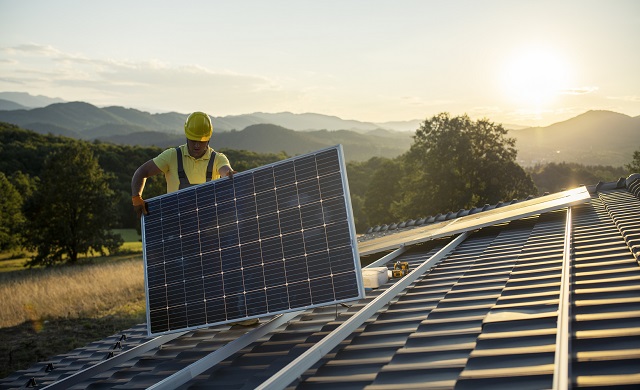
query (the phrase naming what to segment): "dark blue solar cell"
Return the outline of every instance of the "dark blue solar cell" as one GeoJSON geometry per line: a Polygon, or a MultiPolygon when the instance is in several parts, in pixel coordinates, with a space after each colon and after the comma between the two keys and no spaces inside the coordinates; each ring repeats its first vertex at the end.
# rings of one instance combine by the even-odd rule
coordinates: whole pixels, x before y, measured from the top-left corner
{"type": "Polygon", "coordinates": [[[265,263],[269,263],[282,260],[283,256],[282,249],[282,243],[280,237],[275,237],[271,238],[265,239],[260,240],[262,252],[262,258],[265,263]]]}
{"type": "Polygon", "coordinates": [[[312,304],[319,304],[324,303],[336,301],[333,287],[332,278],[328,277],[323,278],[312,279],[310,283],[310,287],[312,299],[312,304]]]}
{"type": "Polygon", "coordinates": [[[187,314],[187,319],[188,323],[187,326],[197,326],[206,323],[206,313],[205,311],[206,307],[205,303],[201,300],[193,302],[187,302],[186,306],[187,314]]]}
{"type": "Polygon", "coordinates": [[[215,323],[225,321],[227,320],[225,304],[223,297],[216,297],[212,299],[207,298],[205,304],[205,308],[207,320],[206,324],[207,323],[215,323]]]}
{"type": "Polygon", "coordinates": [[[148,330],[151,334],[168,332],[294,310],[358,298],[363,294],[356,271],[358,264],[355,254],[353,235],[346,202],[343,175],[344,166],[341,148],[337,147],[279,162],[221,179],[148,200],[149,214],[143,220],[143,241],[149,316],[148,330]]]}
{"type": "Polygon", "coordinates": [[[299,257],[289,258],[286,259],[285,264],[287,271],[287,283],[294,283],[309,280],[309,275],[307,269],[306,259],[303,255],[299,257]]]}
{"type": "Polygon", "coordinates": [[[323,226],[324,220],[322,205],[318,202],[319,203],[313,203],[301,206],[300,211],[302,227],[306,230],[307,229],[311,229],[317,227],[323,226]]]}
{"type": "Polygon", "coordinates": [[[169,307],[168,311],[169,323],[169,329],[180,329],[188,327],[187,313],[185,304],[178,305],[180,306],[169,307]]]}
{"type": "Polygon", "coordinates": [[[305,249],[307,253],[313,253],[321,251],[325,253],[328,247],[328,242],[325,231],[324,227],[316,227],[318,228],[306,229],[304,230],[303,234],[305,249]]]}
{"type": "Polygon", "coordinates": [[[275,183],[273,169],[272,167],[265,167],[259,171],[254,172],[254,187],[256,193],[273,190],[275,186],[275,183]]]}
{"type": "Polygon", "coordinates": [[[269,288],[266,290],[267,302],[267,313],[275,313],[281,311],[290,309],[289,301],[289,297],[287,287],[283,285],[278,286],[269,288]]]}
{"type": "Polygon", "coordinates": [[[283,210],[299,206],[298,205],[298,199],[296,186],[291,185],[291,186],[282,187],[278,187],[276,191],[277,205],[279,210],[283,210]]]}
{"type": "Polygon", "coordinates": [[[330,175],[322,176],[319,179],[320,190],[322,198],[326,200],[335,197],[342,197],[344,193],[344,190],[341,177],[337,174],[330,175]]]}
{"type": "Polygon", "coordinates": [[[278,236],[281,234],[280,227],[280,222],[277,214],[273,214],[275,215],[260,217],[258,221],[260,232],[260,238],[264,240],[278,236]]]}
{"type": "Polygon", "coordinates": [[[279,261],[269,262],[271,263],[265,263],[264,267],[265,285],[268,287],[272,287],[276,286],[285,285],[287,281],[285,275],[286,271],[284,262],[280,259],[279,261]]]}
{"type": "Polygon", "coordinates": [[[247,308],[247,316],[254,316],[266,313],[267,303],[267,298],[266,293],[264,289],[261,290],[258,290],[247,292],[246,296],[245,296],[247,308]]]}
{"type": "Polygon", "coordinates": [[[225,202],[231,201],[235,197],[233,183],[231,179],[226,178],[220,180],[220,182],[216,184],[215,201],[219,205],[225,202]]]}
{"type": "Polygon", "coordinates": [[[225,304],[227,315],[229,319],[236,319],[241,318],[246,316],[246,306],[245,295],[242,293],[238,293],[240,294],[227,295],[225,299],[225,304]]]}
{"type": "Polygon", "coordinates": [[[150,331],[153,333],[158,333],[167,331],[169,329],[168,318],[168,311],[165,309],[163,310],[150,311],[149,315],[150,319],[149,324],[150,322],[150,331]]]}
{"type": "Polygon", "coordinates": [[[296,181],[295,170],[293,161],[288,161],[274,166],[274,172],[275,184],[277,188],[286,186],[291,185],[296,181]]]}
{"type": "Polygon", "coordinates": [[[264,216],[276,213],[277,209],[276,192],[272,189],[267,191],[256,194],[256,203],[257,215],[264,216]]]}
{"type": "Polygon", "coordinates": [[[222,274],[218,273],[219,274],[207,275],[203,280],[203,284],[204,288],[205,298],[209,301],[220,298],[224,295],[223,282],[222,274]]]}
{"type": "Polygon", "coordinates": [[[300,217],[300,212],[298,208],[281,211],[279,214],[280,226],[280,230],[283,235],[288,233],[295,232],[299,232],[302,228],[300,217]]]}
{"type": "Polygon", "coordinates": [[[302,307],[311,305],[311,293],[308,281],[301,282],[288,285],[289,300],[291,307],[302,307]]]}
{"type": "Polygon", "coordinates": [[[335,274],[333,279],[334,283],[335,294],[336,300],[341,300],[348,299],[358,292],[358,285],[354,282],[355,276],[355,272],[353,269],[347,272],[339,274],[335,274]]]}
{"type": "Polygon", "coordinates": [[[296,176],[297,181],[300,182],[311,178],[315,178],[317,174],[315,156],[311,155],[313,156],[303,157],[298,159],[294,161],[296,176]]]}
{"type": "Polygon", "coordinates": [[[319,184],[317,179],[313,178],[313,179],[301,182],[298,183],[297,188],[298,199],[300,205],[306,205],[304,204],[319,202],[321,198],[319,184]]]}
{"type": "Polygon", "coordinates": [[[244,285],[245,291],[261,290],[263,291],[265,286],[264,281],[264,275],[262,266],[247,267],[245,266],[242,271],[244,280],[244,285]]]}
{"type": "Polygon", "coordinates": [[[253,195],[254,191],[253,175],[250,171],[246,173],[241,175],[235,175],[232,180],[234,186],[235,192],[237,198],[246,196],[253,195]]]}
{"type": "Polygon", "coordinates": [[[344,207],[344,200],[341,198],[335,198],[327,200],[323,200],[322,205],[323,211],[323,215],[325,223],[330,224],[338,222],[344,223],[347,219],[347,213],[344,207]]]}
{"type": "Polygon", "coordinates": [[[200,205],[198,209],[198,222],[200,230],[205,230],[214,227],[218,224],[217,221],[217,211],[216,207],[212,204],[210,205],[208,204],[204,206],[200,205]]]}
{"type": "Polygon", "coordinates": [[[229,224],[234,224],[237,220],[235,206],[233,200],[232,202],[228,202],[222,205],[219,204],[217,208],[218,226],[221,226],[229,224]]]}
{"type": "Polygon", "coordinates": [[[318,175],[323,176],[323,175],[334,174],[338,173],[340,170],[339,158],[337,150],[329,150],[316,154],[316,163],[317,167],[318,175]]]}
{"type": "Polygon", "coordinates": [[[259,232],[258,220],[254,218],[240,221],[237,226],[238,228],[238,234],[240,238],[240,243],[244,244],[252,242],[258,241],[260,237],[259,232]]]}
{"type": "Polygon", "coordinates": [[[284,257],[287,258],[304,255],[305,251],[303,236],[302,232],[298,232],[290,234],[283,235],[282,240],[282,246],[284,257]]]}
{"type": "Polygon", "coordinates": [[[236,201],[236,211],[237,219],[241,221],[248,219],[254,219],[257,211],[255,197],[252,195],[248,197],[238,198],[236,201]]]}
{"type": "Polygon", "coordinates": [[[234,272],[238,270],[242,267],[240,255],[240,249],[237,245],[226,248],[222,248],[220,254],[222,269],[225,273],[229,271],[233,271],[234,272]]]}

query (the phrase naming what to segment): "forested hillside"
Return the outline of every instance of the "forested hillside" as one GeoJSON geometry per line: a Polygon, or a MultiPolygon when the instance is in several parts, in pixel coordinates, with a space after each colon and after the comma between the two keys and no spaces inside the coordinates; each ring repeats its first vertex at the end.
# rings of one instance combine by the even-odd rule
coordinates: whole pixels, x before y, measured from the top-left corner
{"type": "MultiPolygon", "coordinates": [[[[374,133],[362,134],[351,131],[330,131],[324,130],[303,132],[290,130],[276,125],[264,124],[250,126],[241,131],[214,132],[210,145],[220,148],[248,150],[260,153],[278,153],[282,152],[292,156],[314,151],[339,144],[343,145],[347,161],[364,161],[374,157],[394,158],[407,151],[411,143],[411,136],[407,133],[403,134],[379,130],[374,133]]],[[[137,133],[107,137],[97,137],[102,141],[119,144],[136,145],[150,145],[166,147],[184,142],[184,135],[171,136],[165,133],[137,133]]]]}
{"type": "MultiPolygon", "coordinates": [[[[394,158],[408,151],[412,138],[419,125],[419,120],[378,123],[363,122],[314,113],[296,114],[285,112],[281,113],[257,113],[220,117],[212,116],[214,127],[213,147],[248,150],[260,153],[285,153],[295,155],[342,143],[348,161],[365,161],[373,157],[394,158]]],[[[92,141],[96,139],[115,144],[166,147],[183,142],[182,127],[187,115],[174,112],[155,114],[120,106],[98,107],[85,102],[53,103],[45,107],[16,109],[15,104],[0,111],[0,122],[7,122],[43,134],[52,134],[92,141]]],[[[548,126],[509,130],[509,137],[516,138],[517,160],[520,165],[530,167],[540,164],[555,163],[576,163],[586,165],[608,165],[621,166],[628,161],[628,157],[640,144],[640,118],[609,111],[588,111],[571,119],[548,126]]]]}
{"type": "MultiPolygon", "coordinates": [[[[138,223],[131,208],[130,179],[136,168],[162,151],[165,147],[120,145],[101,141],[89,142],[61,136],[43,135],[9,124],[0,122],[0,170],[17,188],[23,197],[27,197],[30,189],[37,185],[38,179],[42,174],[46,157],[65,146],[74,143],[91,150],[100,167],[110,176],[110,186],[119,196],[117,215],[113,216],[122,228],[133,228],[138,223]]],[[[407,168],[408,161],[390,154],[388,157],[374,157],[367,160],[346,162],[356,227],[361,232],[371,225],[384,221],[389,223],[398,218],[391,211],[404,194],[398,192],[397,187],[404,177],[412,178],[416,176],[415,172],[407,168]],[[389,188],[397,189],[389,192],[389,188]]],[[[558,191],[580,184],[594,184],[600,181],[611,181],[628,175],[629,171],[621,166],[585,166],[578,164],[551,164],[537,164],[527,169],[540,193],[558,191]]],[[[280,160],[292,155],[325,147],[314,132],[296,132],[274,126],[274,136],[268,146],[277,150],[278,146],[288,146],[289,139],[295,135],[305,135],[310,149],[295,149],[296,153],[273,152],[265,153],[225,147],[221,134],[214,134],[215,149],[227,154],[235,170],[242,171],[280,160]]],[[[256,128],[249,127],[246,132],[230,132],[226,134],[235,142],[241,142],[245,149],[254,148],[266,151],[250,135],[256,128]]],[[[158,176],[148,180],[144,195],[148,198],[164,193],[165,189],[164,177],[158,176]]],[[[154,139],[167,147],[184,143],[183,137],[161,139],[155,134],[146,133],[146,139],[154,139]]],[[[330,132],[334,136],[333,143],[348,144],[355,133],[349,132],[330,132]]],[[[363,142],[360,148],[373,148],[371,144],[363,142]]],[[[631,162],[634,155],[630,154],[625,159],[626,163],[631,162]]],[[[420,218],[409,210],[405,213],[411,217],[420,218]]],[[[438,210],[444,212],[451,210],[438,210]]]]}
{"type": "MultiPolygon", "coordinates": [[[[18,174],[25,175],[34,180],[40,176],[43,170],[45,159],[48,155],[68,144],[77,143],[87,148],[91,149],[100,166],[107,174],[111,175],[111,188],[119,194],[120,198],[118,215],[114,216],[123,228],[132,228],[136,226],[136,220],[131,207],[131,200],[130,187],[131,177],[139,165],[159,154],[163,149],[158,147],[148,146],[134,146],[110,144],[98,141],[88,142],[60,136],[44,135],[29,131],[10,124],[0,122],[0,171],[10,178],[18,174]]],[[[220,148],[216,149],[225,153],[229,158],[235,170],[242,171],[260,166],[283,159],[288,156],[281,154],[270,154],[220,148]]],[[[149,198],[165,192],[164,178],[157,176],[148,181],[145,190],[145,197],[149,198]]]]}

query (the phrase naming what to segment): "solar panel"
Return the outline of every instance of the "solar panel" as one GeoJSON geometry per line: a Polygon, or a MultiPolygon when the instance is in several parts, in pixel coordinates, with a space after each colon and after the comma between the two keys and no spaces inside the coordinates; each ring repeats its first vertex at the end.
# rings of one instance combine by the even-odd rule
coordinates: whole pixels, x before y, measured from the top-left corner
{"type": "Polygon", "coordinates": [[[216,180],[147,200],[149,213],[141,220],[147,301],[147,325],[149,334],[163,334],[354,300],[363,297],[364,293],[342,147],[336,146],[235,174],[232,178],[216,180]]]}
{"type": "Polygon", "coordinates": [[[578,188],[540,197],[495,209],[461,217],[451,220],[427,225],[362,242],[359,246],[359,253],[365,255],[398,248],[403,245],[410,245],[456,234],[522,218],[555,210],[574,205],[584,203],[592,197],[584,186],[578,188]]]}

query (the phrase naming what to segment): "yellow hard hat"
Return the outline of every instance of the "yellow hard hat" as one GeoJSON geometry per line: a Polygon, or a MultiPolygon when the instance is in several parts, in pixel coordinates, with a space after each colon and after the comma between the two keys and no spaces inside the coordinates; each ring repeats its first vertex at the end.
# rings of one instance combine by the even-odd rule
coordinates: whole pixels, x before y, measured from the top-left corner
{"type": "Polygon", "coordinates": [[[211,137],[213,131],[213,127],[210,118],[206,113],[202,112],[194,112],[189,115],[184,125],[185,134],[187,139],[195,141],[208,141],[211,137]]]}

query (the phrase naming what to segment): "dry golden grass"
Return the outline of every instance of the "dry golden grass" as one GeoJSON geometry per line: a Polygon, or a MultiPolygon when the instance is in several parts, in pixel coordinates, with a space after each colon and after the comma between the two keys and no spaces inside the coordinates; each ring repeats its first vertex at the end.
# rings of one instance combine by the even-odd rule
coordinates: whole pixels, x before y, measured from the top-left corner
{"type": "Polygon", "coordinates": [[[69,267],[44,268],[0,273],[0,328],[15,326],[26,321],[38,322],[48,318],[96,318],[108,315],[128,313],[144,310],[144,277],[143,264],[140,254],[117,259],[109,258],[98,263],[69,267]]]}

